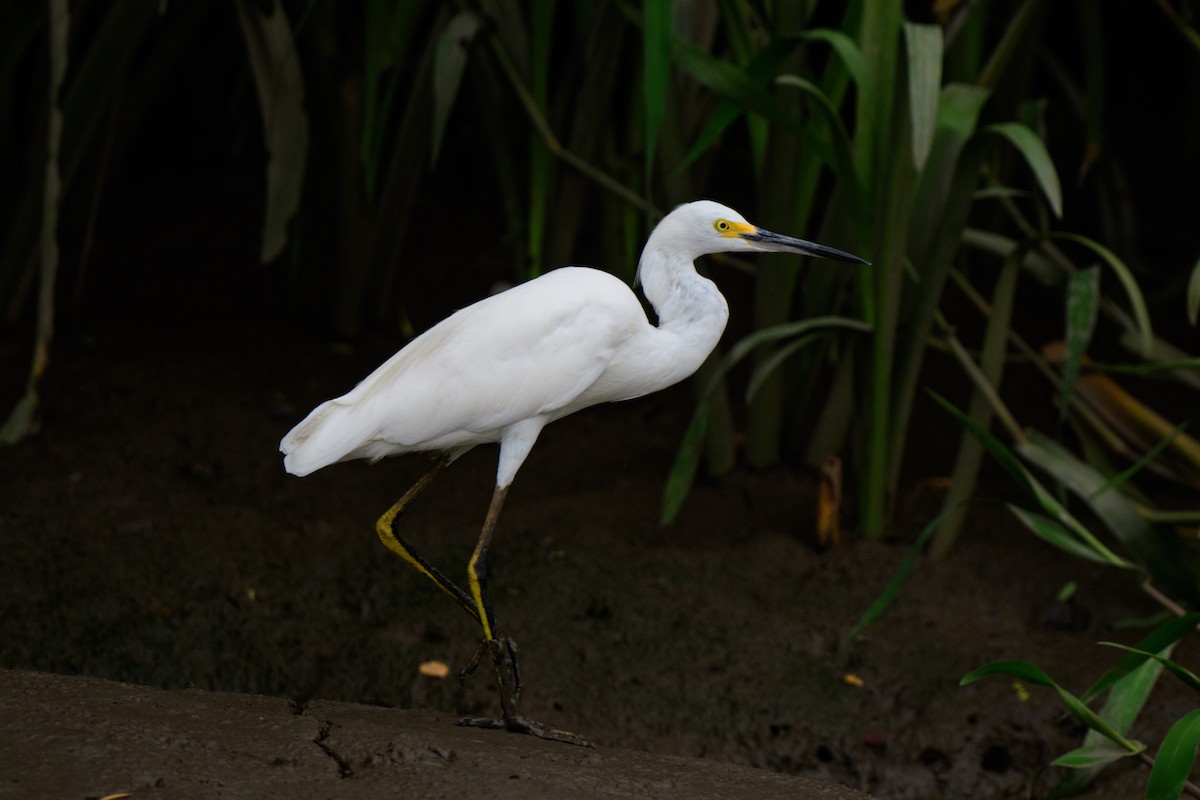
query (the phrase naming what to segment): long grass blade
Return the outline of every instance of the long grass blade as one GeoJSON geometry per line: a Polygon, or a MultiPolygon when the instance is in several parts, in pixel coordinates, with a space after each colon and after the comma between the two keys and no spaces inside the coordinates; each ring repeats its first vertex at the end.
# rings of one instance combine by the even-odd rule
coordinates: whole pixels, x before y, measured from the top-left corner
{"type": "Polygon", "coordinates": [[[1047,233],[1047,238],[1069,241],[1091,250],[1110,268],[1121,284],[1133,314],[1135,323],[1134,331],[1138,337],[1140,354],[1147,358],[1153,349],[1153,333],[1146,302],[1130,269],[1118,256],[1105,246],[1088,237],[1066,232],[1047,233]]]}
{"type": "MultiPolygon", "coordinates": [[[[743,104],[733,99],[725,98],[714,109],[689,151],[676,168],[676,173],[681,173],[718,142],[721,136],[746,110],[743,104]]],[[[792,36],[782,36],[773,40],[760,50],[748,61],[743,69],[744,74],[757,85],[765,87],[778,72],[780,65],[802,39],[792,36]]]]}
{"type": "Polygon", "coordinates": [[[779,325],[759,331],[738,342],[728,351],[709,375],[708,382],[700,393],[694,414],[672,466],[665,486],[660,524],[667,525],[674,521],[691,487],[701,458],[712,398],[727,373],[758,346],[787,338],[798,337],[811,341],[807,334],[817,331],[844,329],[866,333],[871,329],[861,321],[842,317],[828,316],[779,325]]]}
{"type": "MultiPolygon", "coordinates": [[[[1121,734],[1126,736],[1143,708],[1162,671],[1162,666],[1152,661],[1148,661],[1122,678],[1113,685],[1104,705],[1097,714],[1121,734]]],[[[1052,795],[1058,797],[1077,793],[1090,784],[1109,762],[1131,754],[1095,730],[1088,730],[1081,747],[1056,759],[1053,764],[1073,767],[1075,771],[1066,778],[1056,787],[1052,795]],[[1075,763],[1066,763],[1074,758],[1075,763]]]]}
{"type": "MultiPolygon", "coordinates": [[[[1118,492],[1096,493],[1105,484],[1105,477],[1089,465],[1081,461],[1055,441],[1035,431],[1030,431],[1028,437],[1015,447],[1021,456],[1051,475],[1087,504],[1118,541],[1161,583],[1191,602],[1200,599],[1200,587],[1197,582],[1200,571],[1195,555],[1172,545],[1171,540],[1161,537],[1155,527],[1142,516],[1138,507],[1131,499],[1118,492]]],[[[1104,547],[1091,533],[1082,528],[1079,532],[1096,548],[1104,547]]]]}
{"type": "Polygon", "coordinates": [[[843,639],[841,646],[842,651],[890,607],[902,588],[916,564],[916,560],[933,534],[945,518],[952,513],[958,511],[957,505],[944,510],[926,525],[910,548],[903,561],[882,592],[843,639]]]}
{"type": "Polygon", "coordinates": [[[304,81],[289,21],[279,0],[272,2],[268,14],[245,0],[238,0],[237,7],[244,39],[248,50],[258,96],[268,157],[266,172],[266,209],[263,222],[260,260],[265,263],[277,257],[287,245],[287,226],[299,207],[303,188],[308,146],[308,122],[305,107],[304,81]]]}
{"type": "MultiPolygon", "coordinates": [[[[1115,761],[1132,755],[1128,750],[1100,736],[1099,742],[1089,743],[1056,758],[1050,762],[1050,766],[1058,766],[1090,773],[1083,781],[1068,779],[1055,789],[1065,794],[1069,791],[1062,788],[1063,784],[1069,784],[1073,786],[1087,785],[1103,767],[1115,761]]],[[[1092,738],[1095,732],[1089,730],[1088,739],[1092,738]]]]}
{"type": "Polygon", "coordinates": [[[903,27],[906,45],[906,51],[913,163],[918,170],[923,170],[932,146],[940,96],[943,47],[942,32],[940,26],[905,22],[903,27]]]}
{"type": "MultiPolygon", "coordinates": [[[[529,148],[529,196],[527,239],[528,263],[526,277],[533,277],[541,273],[546,266],[544,262],[545,230],[548,221],[552,171],[551,154],[537,132],[531,132],[528,138],[529,148]]],[[[548,112],[548,101],[551,39],[553,34],[554,3],[550,0],[534,0],[530,4],[531,19],[530,32],[530,89],[534,104],[544,114],[548,112]]]]}
{"type": "Polygon", "coordinates": [[[1034,480],[1028,471],[1013,452],[988,430],[980,425],[938,393],[931,389],[927,389],[927,394],[962,425],[982,442],[989,453],[1031,499],[1037,495],[1033,487],[1034,480]]]}
{"type": "MultiPolygon", "coordinates": [[[[996,281],[992,302],[992,313],[988,316],[977,374],[979,378],[968,407],[968,416],[982,428],[987,428],[997,407],[1003,407],[999,400],[999,390],[1002,383],[1005,359],[1018,278],[1020,274],[1019,257],[1015,254],[1006,260],[996,281]]],[[[959,506],[967,501],[974,493],[984,452],[982,442],[965,431],[961,434],[959,446],[951,475],[951,487],[945,499],[946,506],[959,506]]],[[[934,550],[937,557],[943,557],[949,553],[961,530],[964,519],[964,514],[949,515],[939,532],[934,550]]]]}
{"type": "Polygon", "coordinates": [[[1197,750],[1200,745],[1200,708],[1189,712],[1177,721],[1171,728],[1161,744],[1147,784],[1146,800],[1176,800],[1181,797],[1196,758],[1197,750]]]}
{"type": "Polygon", "coordinates": [[[46,156],[43,186],[40,249],[41,261],[36,331],[31,364],[25,392],[0,430],[0,443],[14,444],[35,431],[40,382],[49,363],[50,349],[55,327],[55,293],[59,263],[58,219],[62,194],[62,176],[60,166],[60,151],[63,129],[63,108],[60,102],[62,86],[66,75],[69,57],[68,44],[71,18],[67,0],[52,0],[49,4],[48,46],[49,73],[47,85],[49,114],[46,136],[46,156]]]}
{"type": "MultiPolygon", "coordinates": [[[[985,428],[934,391],[927,390],[933,399],[959,421],[970,433],[981,441],[986,449],[1009,474],[1023,491],[1031,498],[1054,520],[1108,565],[1129,569],[1134,567],[1131,563],[1115,554],[1101,542],[1084,526],[1039,482],[1010,450],[985,428]]],[[[1024,438],[1018,440],[1017,449],[1021,448],[1024,438]]],[[[1038,530],[1039,535],[1045,531],[1038,530]]]]}
{"type": "Polygon", "coordinates": [[[1098,732],[1123,748],[1132,755],[1143,751],[1146,746],[1124,736],[1077,697],[1059,685],[1043,671],[1028,662],[1013,660],[992,663],[971,671],[960,680],[960,685],[967,685],[987,676],[1001,674],[1008,675],[1033,684],[1053,688],[1057,692],[1071,714],[1089,728],[1098,732]]]}
{"type": "Polygon", "coordinates": [[[816,85],[806,79],[793,75],[781,75],[775,80],[778,85],[794,87],[799,89],[812,100],[813,106],[825,121],[831,132],[831,143],[835,157],[835,162],[832,166],[833,170],[839,177],[839,186],[852,195],[850,202],[853,207],[859,203],[863,187],[854,162],[851,137],[832,102],[816,85]]]}
{"type": "Polygon", "coordinates": [[[1026,126],[1018,123],[1000,123],[987,127],[986,131],[999,135],[1008,140],[1025,160],[1047,200],[1055,216],[1061,218],[1063,201],[1061,185],[1052,159],[1045,145],[1033,130],[1026,126]]]}
{"type": "Polygon", "coordinates": [[[859,86],[864,86],[869,80],[868,68],[862,51],[854,39],[842,31],[834,29],[822,28],[817,28],[805,32],[802,36],[805,40],[814,41],[821,41],[828,44],[841,61],[847,72],[854,83],[859,86]]]}
{"type": "Polygon", "coordinates": [[[1048,543],[1074,556],[1105,565],[1111,565],[1109,560],[1098,554],[1093,548],[1081,543],[1064,527],[1056,521],[1013,505],[1009,503],[1008,508],[1020,521],[1036,535],[1048,543]]]}
{"type": "Polygon", "coordinates": [[[1195,632],[1200,622],[1200,612],[1195,612],[1179,617],[1173,617],[1160,625],[1142,639],[1138,643],[1115,667],[1100,678],[1082,697],[1086,702],[1104,693],[1118,681],[1142,665],[1150,656],[1146,653],[1157,653],[1165,651],[1189,633],[1195,632]]]}
{"type": "Polygon", "coordinates": [[[431,164],[437,162],[446,125],[458,94],[467,63],[469,45],[482,26],[483,19],[470,11],[461,11],[450,19],[438,38],[434,60],[433,83],[433,129],[430,158],[431,164]]]}
{"type": "MultiPolygon", "coordinates": [[[[368,0],[364,9],[362,96],[360,158],[365,199],[369,206],[375,202],[379,181],[384,180],[386,153],[394,140],[391,134],[392,111],[402,87],[408,89],[413,78],[401,69],[401,61],[413,46],[420,31],[417,25],[426,4],[425,0],[413,0],[403,3],[395,3],[390,0],[368,0]]],[[[401,94],[411,103],[418,92],[405,91],[401,94]]],[[[426,46],[422,40],[420,47],[426,46]]]]}
{"type": "Polygon", "coordinates": [[[1186,313],[1191,324],[1196,327],[1200,320],[1200,259],[1198,259],[1192,270],[1188,283],[1186,295],[1186,313]]]}
{"type": "Polygon", "coordinates": [[[1093,333],[1099,308],[1100,296],[1099,269],[1093,267],[1076,272],[1070,277],[1067,289],[1066,306],[1067,331],[1065,340],[1066,356],[1063,368],[1064,374],[1061,390],[1059,421],[1065,420],[1071,395],[1074,391],[1081,366],[1093,333]]]}
{"type": "Polygon", "coordinates": [[[836,160],[830,145],[819,138],[764,87],[733,65],[715,58],[696,45],[676,36],[673,51],[677,64],[702,85],[748,110],[758,114],[783,130],[795,136],[816,156],[832,168],[836,167],[836,160]]]}
{"type": "Polygon", "coordinates": [[[672,0],[646,0],[643,6],[643,95],[645,126],[644,161],[644,184],[647,197],[653,196],[651,181],[660,129],[667,104],[667,96],[671,66],[672,24],[672,0]]]}
{"type": "Polygon", "coordinates": [[[1200,677],[1190,670],[1160,653],[1154,653],[1114,642],[1100,642],[1099,644],[1112,647],[1145,656],[1161,665],[1178,678],[1193,691],[1200,692],[1200,677]]]}
{"type": "Polygon", "coordinates": [[[1188,426],[1189,422],[1185,421],[1177,425],[1151,448],[1126,469],[1109,479],[1093,493],[1097,495],[1119,488],[1127,482],[1135,475],[1153,462],[1155,458],[1180,437],[1188,426]]]}

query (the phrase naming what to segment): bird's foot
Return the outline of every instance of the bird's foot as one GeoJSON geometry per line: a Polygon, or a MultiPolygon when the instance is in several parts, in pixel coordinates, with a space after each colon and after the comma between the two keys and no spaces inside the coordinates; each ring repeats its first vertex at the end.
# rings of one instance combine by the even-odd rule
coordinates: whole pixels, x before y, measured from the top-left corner
{"type": "Polygon", "coordinates": [[[476,670],[483,658],[485,652],[489,654],[493,663],[501,696],[502,718],[465,717],[458,720],[458,725],[492,729],[499,729],[532,735],[543,739],[589,747],[594,745],[591,741],[574,733],[553,728],[522,716],[517,710],[522,688],[518,658],[518,649],[515,641],[508,637],[483,640],[459,675],[460,683],[476,670]]]}
{"type": "Polygon", "coordinates": [[[528,734],[546,740],[561,742],[584,747],[593,747],[594,743],[578,734],[549,727],[540,723],[517,714],[511,714],[501,719],[477,717],[464,717],[457,720],[457,725],[493,729],[502,729],[512,732],[528,734]]]}

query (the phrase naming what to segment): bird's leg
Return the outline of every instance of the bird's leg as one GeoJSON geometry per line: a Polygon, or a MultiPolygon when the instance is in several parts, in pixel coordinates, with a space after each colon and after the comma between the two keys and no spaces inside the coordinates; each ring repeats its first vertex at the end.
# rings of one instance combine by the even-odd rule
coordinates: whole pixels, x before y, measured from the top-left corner
{"type": "Polygon", "coordinates": [[[468,580],[484,635],[484,639],[460,675],[460,680],[474,671],[486,650],[491,657],[500,693],[502,719],[463,718],[458,721],[460,725],[491,728],[500,728],[515,732],[525,733],[545,739],[591,747],[590,741],[574,733],[551,728],[520,715],[518,705],[522,686],[515,642],[511,638],[498,636],[494,615],[487,589],[488,551],[499,514],[507,493],[507,487],[498,486],[495,491],[476,547],[468,564],[468,580]]]}
{"type": "Polygon", "coordinates": [[[443,457],[410,488],[402,497],[377,520],[376,531],[381,541],[390,551],[399,556],[424,575],[451,597],[475,619],[480,622],[479,612],[472,597],[442,574],[402,539],[397,532],[399,520],[403,513],[428,487],[437,476],[448,464],[451,459],[443,457]]]}

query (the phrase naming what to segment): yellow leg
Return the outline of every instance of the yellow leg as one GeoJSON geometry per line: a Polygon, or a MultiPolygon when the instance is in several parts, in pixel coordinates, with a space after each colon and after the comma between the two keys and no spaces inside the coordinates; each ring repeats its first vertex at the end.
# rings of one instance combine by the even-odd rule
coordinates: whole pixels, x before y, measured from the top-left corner
{"type": "Polygon", "coordinates": [[[420,496],[450,461],[443,457],[424,475],[391,507],[376,521],[376,532],[382,542],[390,551],[399,556],[425,576],[462,606],[471,616],[482,623],[477,601],[460,588],[429,563],[396,533],[399,519],[408,506],[420,496]]]}
{"type": "Polygon", "coordinates": [[[516,645],[510,638],[498,636],[494,615],[487,589],[488,551],[500,511],[507,493],[507,487],[495,489],[480,536],[467,568],[470,593],[465,592],[430,564],[397,534],[398,521],[407,508],[424,492],[450,460],[443,457],[415,485],[377,520],[375,531],[384,545],[429,579],[468,612],[482,626],[484,639],[459,679],[472,672],[486,652],[490,655],[498,682],[503,715],[501,719],[467,718],[459,720],[459,724],[504,729],[577,745],[590,746],[590,741],[572,733],[551,728],[521,716],[518,709],[521,684],[516,645]]]}
{"type": "Polygon", "coordinates": [[[467,567],[469,586],[479,620],[483,628],[485,640],[495,640],[495,620],[487,590],[488,551],[496,523],[507,493],[507,488],[496,487],[477,544],[467,567]]]}

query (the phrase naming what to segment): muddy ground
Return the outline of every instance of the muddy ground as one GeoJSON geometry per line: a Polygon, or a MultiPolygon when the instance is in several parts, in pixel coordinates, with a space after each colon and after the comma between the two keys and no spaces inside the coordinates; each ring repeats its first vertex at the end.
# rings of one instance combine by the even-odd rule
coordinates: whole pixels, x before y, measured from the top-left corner
{"type": "MultiPolygon", "coordinates": [[[[341,345],[284,312],[272,274],[248,261],[231,270],[217,240],[198,251],[172,246],[159,231],[154,248],[118,238],[97,244],[110,266],[90,281],[82,309],[64,322],[44,390],[43,431],[0,457],[0,668],[105,678],[151,687],[205,691],[162,695],[86,681],[46,684],[23,672],[2,674],[1,794],[30,797],[28,780],[98,756],[78,738],[106,702],[130,731],[145,708],[184,703],[187,737],[218,743],[210,748],[125,747],[129,779],[102,788],[146,797],[189,796],[188,784],[154,785],[167,757],[199,776],[195,796],[284,797],[255,789],[267,766],[255,757],[212,761],[235,721],[261,705],[279,714],[338,701],[389,710],[339,708],[350,718],[366,715],[379,741],[346,764],[352,781],[375,752],[418,732],[428,750],[464,753],[439,791],[462,797],[497,774],[487,758],[611,759],[622,749],[811,778],[889,798],[988,798],[1042,796],[1062,775],[1045,764],[1080,742],[1082,733],[1048,692],[1031,687],[1028,699],[1006,679],[959,687],[962,674],[991,660],[1027,658],[1079,692],[1117,660],[1098,640],[1136,641],[1145,630],[1124,627],[1159,610],[1127,577],[1065,557],[1033,540],[996,501],[1004,482],[988,480],[962,543],[944,563],[921,560],[896,604],[847,649],[840,642],[892,576],[940,498],[930,489],[903,507],[889,541],[821,550],[812,541],[815,477],[803,470],[737,474],[697,488],[677,525],[656,526],[663,479],[690,412],[689,388],[581,413],[547,428],[508,497],[493,554],[493,592],[501,624],[521,645],[528,716],[596,740],[593,755],[515,735],[471,731],[469,746],[452,718],[497,711],[497,693],[482,670],[460,687],[453,676],[474,650],[478,634],[468,616],[379,544],[372,522],[427,466],[420,457],[340,465],[299,480],[282,472],[278,439],[316,403],[345,391],[392,351],[395,340],[341,345]],[[449,666],[447,679],[421,674],[427,660],[449,666]],[[206,779],[245,791],[201,792],[206,779]],[[1069,580],[1079,585],[1069,602],[1055,597],[1069,580]],[[238,692],[282,699],[243,699],[210,692],[238,692]]],[[[452,576],[462,573],[489,499],[496,451],[482,447],[451,467],[405,519],[410,541],[452,576]]],[[[586,773],[572,793],[697,797],[695,761],[659,759],[660,784],[620,783],[634,760],[586,773]]],[[[1170,681],[1157,688],[1132,735],[1155,742],[1193,701],[1170,681]]],[[[1133,799],[1144,794],[1145,769],[1132,761],[1108,770],[1089,796],[1133,799]]],[[[408,778],[396,771],[394,781],[359,781],[357,797],[394,796],[408,778]]],[[[2,353],[6,375],[21,375],[28,352],[14,339],[2,353]]],[[[907,490],[946,467],[916,463],[907,490]]],[[[318,751],[312,726],[308,718],[296,746],[318,751]]],[[[171,726],[147,711],[146,726],[171,726]]],[[[1187,644],[1177,657],[1197,663],[1187,644]]]]}

